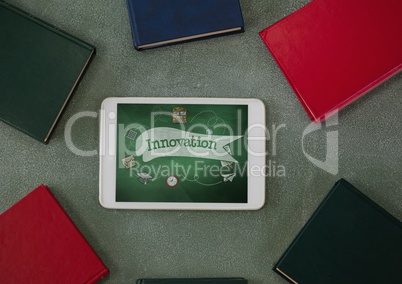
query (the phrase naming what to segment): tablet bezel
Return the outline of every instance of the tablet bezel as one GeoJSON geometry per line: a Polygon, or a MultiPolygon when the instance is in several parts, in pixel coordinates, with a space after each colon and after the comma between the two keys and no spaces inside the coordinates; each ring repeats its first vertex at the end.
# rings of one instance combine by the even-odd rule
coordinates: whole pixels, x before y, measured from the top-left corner
{"type": "Polygon", "coordinates": [[[198,98],[155,98],[143,97],[139,98],[125,97],[121,98],[115,97],[111,97],[106,99],[102,102],[100,114],[100,152],[99,201],[102,206],[109,209],[148,209],[171,210],[257,210],[264,206],[265,202],[265,182],[266,176],[262,174],[259,176],[250,175],[250,171],[254,168],[260,169],[264,169],[266,165],[266,140],[265,107],[262,101],[258,99],[198,98]],[[209,203],[187,202],[116,202],[116,160],[117,110],[117,104],[184,104],[189,105],[193,104],[200,105],[248,105],[248,148],[258,153],[264,153],[259,156],[252,156],[248,153],[247,181],[248,199],[248,203],[209,203]],[[252,129],[252,134],[250,131],[250,125],[255,125],[252,129]]]}

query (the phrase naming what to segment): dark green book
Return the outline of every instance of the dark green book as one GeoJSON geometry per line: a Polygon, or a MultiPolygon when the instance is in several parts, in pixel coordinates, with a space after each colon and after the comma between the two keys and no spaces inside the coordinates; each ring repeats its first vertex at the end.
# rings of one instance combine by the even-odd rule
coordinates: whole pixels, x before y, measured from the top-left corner
{"type": "Polygon", "coordinates": [[[176,279],[138,279],[136,283],[137,284],[192,284],[247,284],[247,280],[243,278],[180,278],[176,279]]]}
{"type": "Polygon", "coordinates": [[[68,101],[95,52],[95,48],[73,36],[26,13],[7,3],[0,0],[0,119],[42,142],[46,143],[68,101]]]}
{"type": "Polygon", "coordinates": [[[284,254],[273,269],[291,283],[326,284],[336,283],[349,284],[363,283],[368,284],[388,284],[402,283],[402,223],[395,218],[342,178],[336,184],[284,254]]]}

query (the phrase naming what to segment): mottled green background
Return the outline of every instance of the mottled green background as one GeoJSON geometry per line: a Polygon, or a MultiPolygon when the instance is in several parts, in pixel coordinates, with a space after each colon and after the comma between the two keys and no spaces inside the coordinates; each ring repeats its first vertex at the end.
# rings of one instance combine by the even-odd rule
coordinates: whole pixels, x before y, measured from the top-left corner
{"type": "Polygon", "coordinates": [[[231,181],[223,182],[223,178],[217,172],[210,173],[211,166],[222,168],[219,160],[214,160],[197,157],[181,157],[177,156],[156,158],[144,163],[143,157],[135,155],[135,142],[125,137],[126,131],[130,129],[136,131],[138,140],[142,128],[148,130],[159,127],[167,127],[206,135],[206,129],[213,130],[212,135],[225,135],[244,136],[247,129],[248,105],[194,105],[144,104],[117,104],[117,115],[118,131],[117,135],[116,184],[116,201],[123,202],[194,202],[247,203],[247,146],[244,139],[239,139],[230,144],[234,159],[239,163],[233,170],[226,166],[222,170],[223,174],[236,172],[236,177],[231,181]],[[172,116],[162,113],[171,113],[174,107],[184,107],[187,111],[187,123],[183,124],[172,123],[172,116]],[[124,168],[121,159],[132,153],[137,161],[137,166],[128,170],[124,168]],[[153,178],[146,184],[139,182],[137,172],[149,173],[153,178]],[[174,175],[179,178],[179,183],[173,188],[167,186],[166,179],[170,175],[174,175]],[[177,170],[176,164],[185,168],[186,173],[177,170]],[[129,128],[134,122],[142,126],[138,128],[129,128]],[[241,177],[239,172],[245,168],[245,173],[241,177]],[[165,170],[167,166],[169,169],[169,173],[165,170]],[[163,168],[163,174],[158,171],[163,168]],[[228,127],[219,127],[223,124],[228,127]]]}
{"type": "Polygon", "coordinates": [[[47,184],[85,237],[112,272],[101,283],[119,284],[134,283],[138,277],[226,277],[241,276],[247,278],[250,284],[283,284],[288,283],[271,270],[281,256],[336,181],[342,176],[402,221],[402,115],[402,74],[397,75],[339,112],[339,123],[329,128],[325,126],[304,138],[304,150],[316,159],[324,160],[326,152],[326,135],[329,130],[338,131],[339,171],[335,176],[315,166],[304,155],[302,145],[303,132],[311,122],[280,69],[259,37],[258,32],[305,5],[309,0],[240,0],[246,28],[244,33],[140,52],[134,51],[126,2],[113,0],[9,0],[15,5],[97,46],[97,54],[62,116],[48,144],[44,145],[4,123],[0,123],[0,213],[4,211],[41,183],[47,184]],[[260,98],[266,106],[266,120],[270,136],[267,145],[268,154],[267,161],[286,167],[286,176],[271,176],[266,178],[266,205],[259,211],[200,211],[108,210],[99,205],[99,158],[96,151],[99,146],[99,111],[102,101],[109,96],[138,97],[203,97],[206,101],[211,97],[240,98],[260,98]],[[92,152],[85,156],[75,154],[65,136],[68,124],[75,115],[88,112],[96,117],[82,117],[72,125],[71,142],[79,149],[92,152]],[[274,141],[272,127],[284,126],[278,131],[274,141]]]}

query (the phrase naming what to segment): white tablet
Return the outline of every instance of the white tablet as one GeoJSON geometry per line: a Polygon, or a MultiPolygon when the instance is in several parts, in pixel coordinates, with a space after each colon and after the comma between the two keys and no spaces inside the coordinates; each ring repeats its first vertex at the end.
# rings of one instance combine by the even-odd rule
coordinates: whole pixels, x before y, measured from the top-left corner
{"type": "Polygon", "coordinates": [[[102,102],[100,121],[100,168],[99,197],[101,205],[106,208],[125,209],[246,210],[255,210],[261,208],[265,202],[266,139],[265,110],[264,104],[260,100],[254,99],[171,98],[108,98],[102,102]]]}

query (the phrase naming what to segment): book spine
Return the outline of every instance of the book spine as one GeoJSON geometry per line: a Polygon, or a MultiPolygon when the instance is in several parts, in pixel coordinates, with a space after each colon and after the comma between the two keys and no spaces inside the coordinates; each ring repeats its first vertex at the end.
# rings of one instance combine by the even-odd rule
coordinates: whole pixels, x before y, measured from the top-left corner
{"type": "Polygon", "coordinates": [[[86,62],[82,68],[81,71],[76,79],[74,84],[62,106],[54,121],[45,138],[44,139],[44,143],[47,143],[49,139],[51,134],[57,123],[67,104],[74,91],[77,87],[83,75],[91,61],[95,53],[95,49],[92,49],[88,57],[86,62]]]}
{"type": "Polygon", "coordinates": [[[244,18],[242,12],[240,1],[241,0],[238,0],[237,3],[239,8],[242,25],[241,26],[241,31],[244,32],[245,30],[244,18]]]}
{"type": "Polygon", "coordinates": [[[302,11],[309,8],[311,6],[316,4],[316,1],[312,1],[307,4],[301,8],[276,22],[263,30],[259,32],[259,34],[264,43],[272,55],[291,86],[293,90],[306,112],[311,120],[316,123],[320,122],[319,118],[317,118],[312,110],[308,106],[299,92],[295,85],[291,79],[288,75],[283,65],[279,59],[276,55],[273,48],[269,44],[266,38],[266,36],[271,30],[276,28],[278,23],[285,22],[291,18],[298,15],[302,11]]]}
{"type": "Polygon", "coordinates": [[[345,107],[358,99],[389,79],[394,76],[401,72],[402,72],[402,64],[400,64],[385,73],[369,84],[340,103],[327,112],[328,114],[325,115],[318,118],[318,122],[322,122],[325,118],[325,117],[330,115],[345,107]]]}
{"type": "MultiPolygon", "coordinates": [[[[274,58],[285,77],[289,83],[294,92],[311,120],[317,123],[319,122],[319,118],[315,117],[313,112],[308,106],[301,95],[293,82],[286,71],[282,63],[279,59],[274,50],[270,45],[266,37],[269,31],[275,27],[275,23],[274,25],[269,27],[265,29],[260,32],[259,33],[260,36],[267,48],[274,58]]],[[[292,13],[290,16],[293,15],[292,13]]]]}
{"type": "Polygon", "coordinates": [[[344,186],[346,186],[350,188],[353,193],[357,195],[366,202],[370,205],[381,214],[388,218],[389,220],[399,227],[402,228],[402,222],[401,222],[395,217],[378,204],[371,199],[351,184],[347,181],[343,179],[337,182],[345,183],[344,184],[344,186]]]}
{"type": "Polygon", "coordinates": [[[95,275],[90,279],[89,279],[87,283],[95,283],[101,278],[105,276],[109,273],[109,271],[105,265],[96,253],[78,228],[67,213],[66,212],[57,199],[51,191],[47,186],[42,184],[40,187],[48,193],[48,194],[54,201],[59,207],[61,212],[69,223],[76,231],[81,237],[84,243],[85,242],[86,243],[88,247],[96,258],[102,267],[96,275],[95,275]]]}
{"type": "Polygon", "coordinates": [[[275,265],[273,269],[277,273],[276,269],[279,268],[280,264],[292,248],[303,234],[304,231],[308,228],[309,224],[313,222],[314,218],[319,212],[330,197],[334,192],[334,190],[342,180],[338,180],[335,184],[316,210],[313,213],[307,222],[302,228],[296,237],[289,246],[283,254],[275,265]]]}
{"type": "Polygon", "coordinates": [[[88,281],[87,280],[86,284],[93,284],[97,283],[100,279],[106,276],[109,272],[109,270],[105,268],[105,269],[102,270],[92,278],[88,281]]]}
{"type": "Polygon", "coordinates": [[[134,46],[136,50],[142,50],[138,47],[142,44],[140,44],[139,34],[137,28],[136,20],[135,15],[135,10],[133,6],[132,0],[126,0],[127,5],[131,29],[132,37],[134,46]]]}

